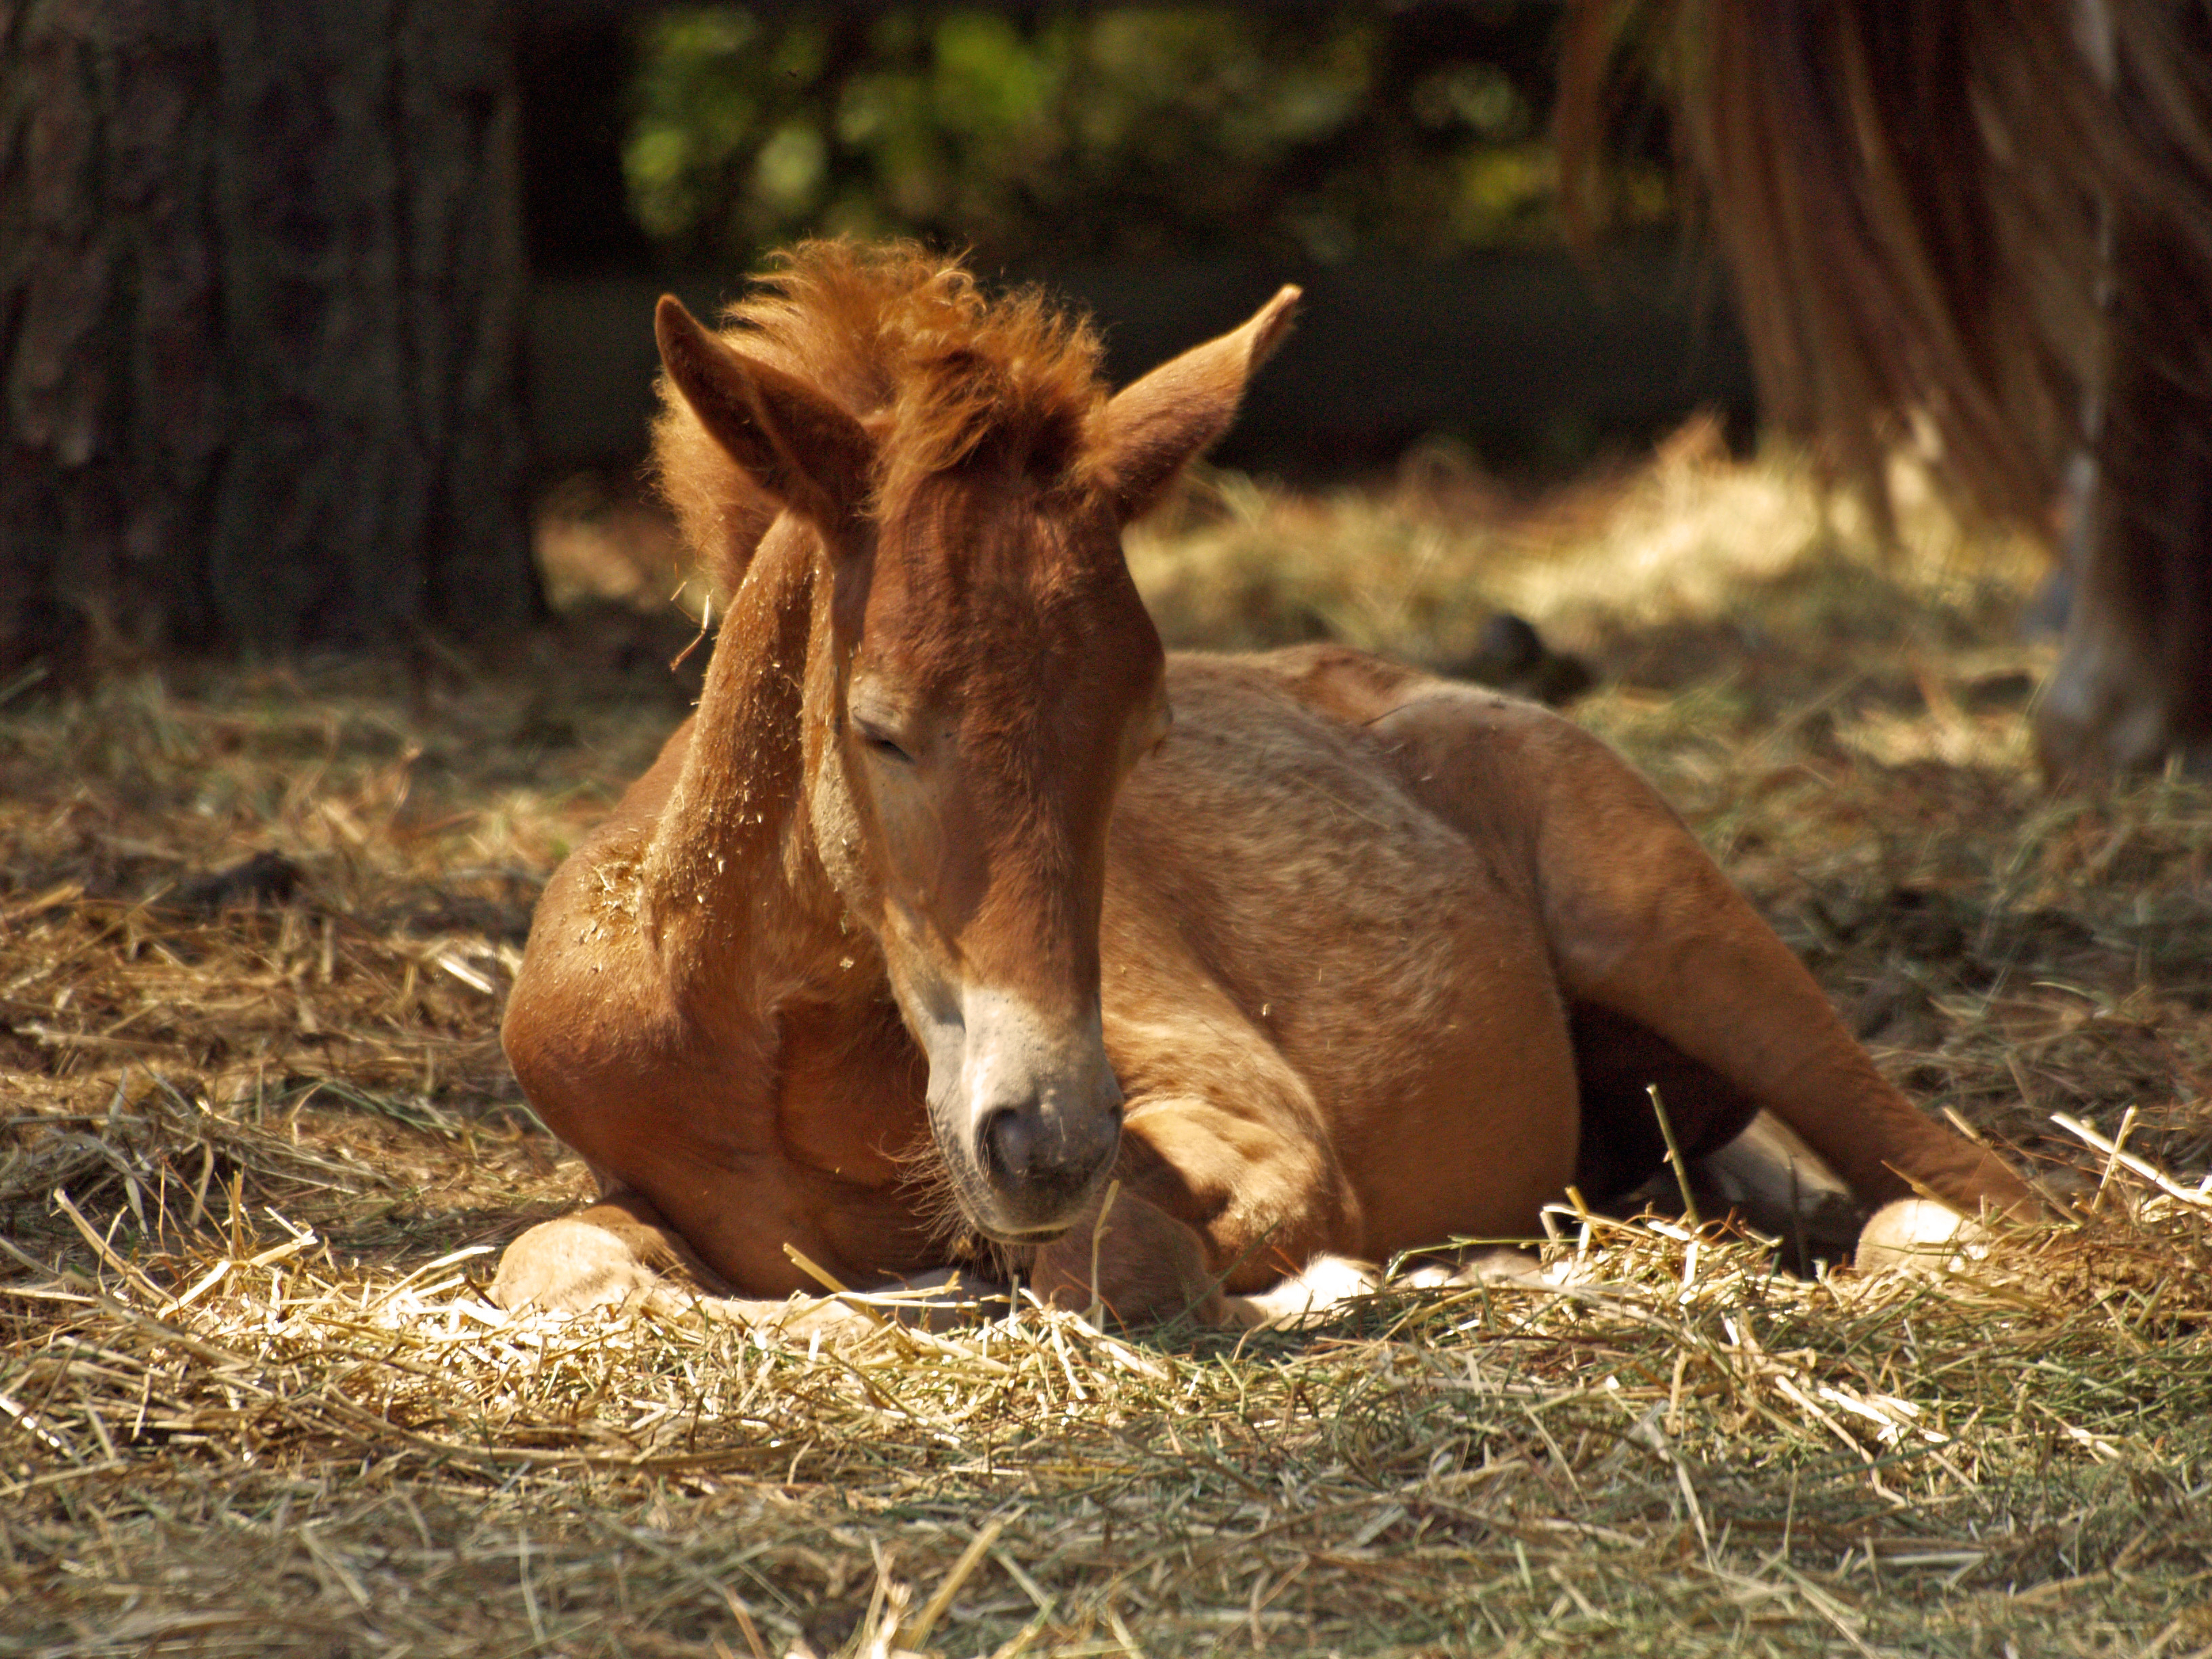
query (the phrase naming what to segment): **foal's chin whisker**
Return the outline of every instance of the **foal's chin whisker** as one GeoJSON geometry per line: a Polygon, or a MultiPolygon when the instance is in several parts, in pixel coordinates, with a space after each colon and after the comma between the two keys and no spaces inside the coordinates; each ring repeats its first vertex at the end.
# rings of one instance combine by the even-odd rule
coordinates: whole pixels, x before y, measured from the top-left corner
{"type": "Polygon", "coordinates": [[[949,1164],[933,1138],[925,1137],[912,1150],[891,1154],[898,1170],[896,1184],[933,1242],[953,1247],[974,1230],[960,1204],[954,1177],[949,1164]]]}
{"type": "Polygon", "coordinates": [[[947,1264],[970,1269],[992,1282],[1004,1284],[1017,1271],[1025,1270],[1030,1253],[1001,1245],[977,1230],[962,1206],[951,1166],[933,1138],[924,1138],[913,1150],[891,1155],[899,1170],[897,1186],[932,1241],[945,1250],[947,1264]]]}

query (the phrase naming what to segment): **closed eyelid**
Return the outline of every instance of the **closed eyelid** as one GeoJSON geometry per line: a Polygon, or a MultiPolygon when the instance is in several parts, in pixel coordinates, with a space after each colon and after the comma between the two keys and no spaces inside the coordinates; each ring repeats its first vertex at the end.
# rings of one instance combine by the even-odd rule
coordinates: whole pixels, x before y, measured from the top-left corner
{"type": "Polygon", "coordinates": [[[846,713],[854,736],[866,744],[912,758],[928,744],[927,720],[922,711],[903,697],[885,694],[882,689],[863,684],[848,693],[846,713]]]}
{"type": "Polygon", "coordinates": [[[891,696],[874,685],[865,682],[851,686],[847,696],[847,712],[854,723],[893,734],[912,724],[912,713],[903,700],[891,696]]]}

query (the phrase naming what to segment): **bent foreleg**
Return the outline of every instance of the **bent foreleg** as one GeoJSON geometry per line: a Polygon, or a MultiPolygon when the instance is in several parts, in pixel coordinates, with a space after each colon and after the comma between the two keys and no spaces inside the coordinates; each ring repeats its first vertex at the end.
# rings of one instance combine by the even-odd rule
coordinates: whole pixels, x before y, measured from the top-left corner
{"type": "Polygon", "coordinates": [[[578,1313],[598,1308],[622,1308],[673,1316],[692,1312],[795,1337],[857,1337],[876,1328],[880,1316],[832,1298],[757,1299],[736,1297],[646,1198],[619,1188],[584,1210],[532,1226],[515,1239],[502,1255],[489,1293],[493,1303],[511,1311],[578,1313]]]}
{"type": "Polygon", "coordinates": [[[1126,1323],[1158,1322],[1188,1316],[1206,1324],[1252,1322],[1224,1292],[1263,1292],[1339,1244],[1352,1227],[1356,1206],[1327,1149],[1298,1133],[1190,1096],[1142,1101],[1128,1112],[1118,1182],[1109,1207],[1103,1200],[1063,1238],[1039,1252],[1034,1271],[1040,1297],[1079,1310],[1094,1305],[1126,1323]]]}

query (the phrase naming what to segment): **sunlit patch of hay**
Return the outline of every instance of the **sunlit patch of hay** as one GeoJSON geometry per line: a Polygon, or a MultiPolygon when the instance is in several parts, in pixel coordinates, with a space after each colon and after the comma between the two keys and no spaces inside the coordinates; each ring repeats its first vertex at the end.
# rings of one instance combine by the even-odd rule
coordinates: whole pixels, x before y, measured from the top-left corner
{"type": "Polygon", "coordinates": [[[1812,571],[1863,572],[1883,586],[1948,603],[1977,588],[1995,587],[2019,600],[2041,576],[2045,556],[2028,539],[1962,526],[1929,488],[1924,469],[1901,454],[1893,470],[1897,537],[1883,542],[1855,502],[1819,492],[1809,462],[1779,447],[1747,464],[1729,459],[1714,421],[1700,416],[1660,446],[1645,465],[1550,497],[1521,500],[1474,479],[1441,489],[1424,474],[1392,492],[1351,489],[1316,497],[1279,490],[1236,474],[1205,474],[1158,523],[1136,526],[1127,538],[1132,570],[1170,643],[1261,647],[1327,636],[1422,664],[1447,665],[1467,659],[1492,611],[1512,610],[1576,646],[1626,626],[1699,623],[1745,615],[1746,595],[1812,571]]]}
{"type": "MultiPolygon", "coordinates": [[[[678,573],[684,564],[679,542],[668,514],[637,489],[624,489],[593,475],[576,474],[543,496],[532,517],[533,550],[550,606],[562,612],[593,599],[653,610],[665,606],[679,587],[678,573]]],[[[683,585],[681,592],[696,616],[702,588],[696,583],[683,585]]]]}
{"type": "Polygon", "coordinates": [[[1565,623],[1597,609],[1612,617],[1644,622],[1708,617],[1729,607],[1747,585],[1771,580],[1839,543],[1830,513],[1808,488],[1801,469],[1779,458],[1755,466],[1731,466],[1701,447],[1666,454],[1625,487],[1613,511],[1590,535],[1547,545],[1523,544],[1519,558],[1495,579],[1498,602],[1541,622],[1565,623]]]}

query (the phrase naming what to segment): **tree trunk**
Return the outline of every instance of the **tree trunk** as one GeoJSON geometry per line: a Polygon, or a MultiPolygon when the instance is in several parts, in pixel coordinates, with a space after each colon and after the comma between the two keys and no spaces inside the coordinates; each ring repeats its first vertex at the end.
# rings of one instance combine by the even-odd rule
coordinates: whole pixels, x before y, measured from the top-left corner
{"type": "Polygon", "coordinates": [[[517,106],[505,0],[0,0],[0,669],[71,627],[107,647],[270,649],[374,644],[422,627],[477,635],[527,622],[538,604],[520,501],[524,445],[518,398],[525,284],[516,161],[517,106]]]}

